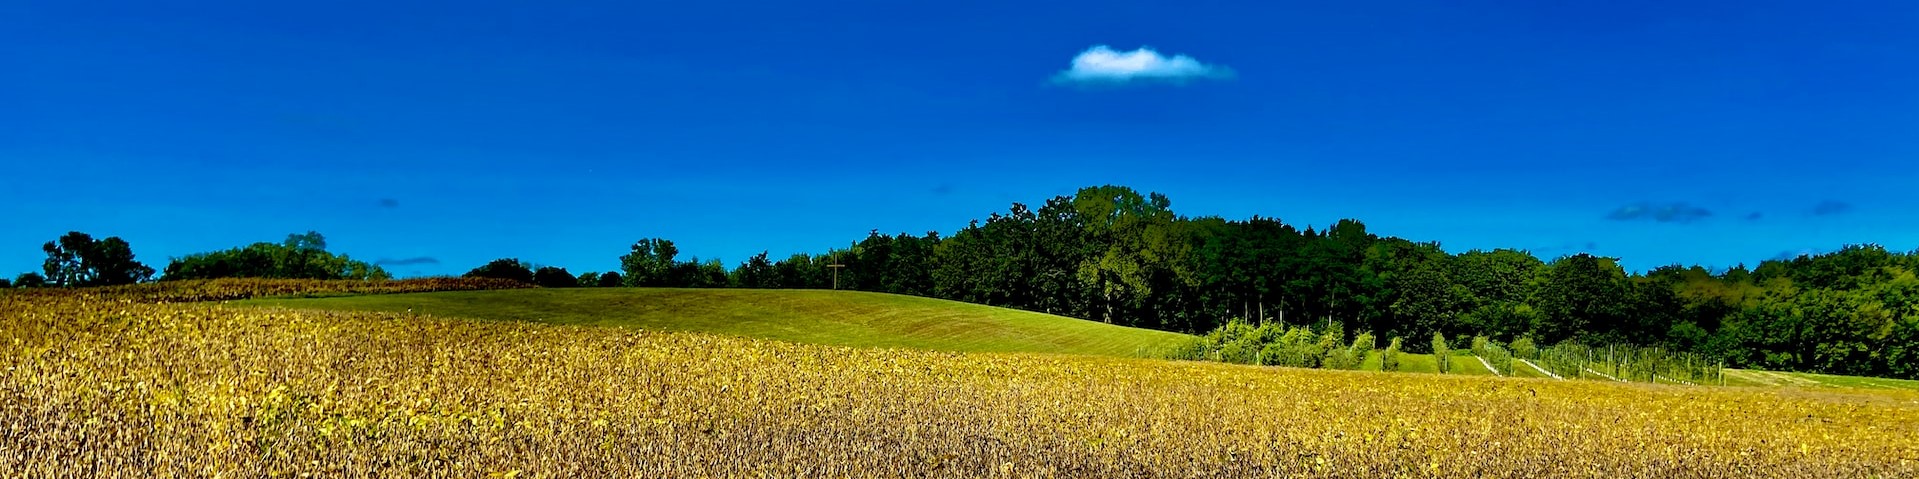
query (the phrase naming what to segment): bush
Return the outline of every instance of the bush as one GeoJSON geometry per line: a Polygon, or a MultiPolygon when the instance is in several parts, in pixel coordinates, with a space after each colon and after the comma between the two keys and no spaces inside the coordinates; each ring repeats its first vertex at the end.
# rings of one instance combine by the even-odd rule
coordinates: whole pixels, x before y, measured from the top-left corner
{"type": "Polygon", "coordinates": [[[1396,371],[1400,370],[1400,365],[1402,346],[1400,338],[1395,337],[1391,339],[1388,347],[1382,352],[1381,371],[1396,371]]]}
{"type": "Polygon", "coordinates": [[[1443,334],[1435,332],[1432,342],[1432,350],[1435,360],[1437,372],[1442,373],[1448,373],[1450,370],[1450,363],[1451,349],[1448,345],[1446,339],[1443,334]]]}
{"type": "Polygon", "coordinates": [[[618,287],[623,286],[623,279],[619,272],[607,272],[600,275],[598,282],[598,287],[618,287]]]}

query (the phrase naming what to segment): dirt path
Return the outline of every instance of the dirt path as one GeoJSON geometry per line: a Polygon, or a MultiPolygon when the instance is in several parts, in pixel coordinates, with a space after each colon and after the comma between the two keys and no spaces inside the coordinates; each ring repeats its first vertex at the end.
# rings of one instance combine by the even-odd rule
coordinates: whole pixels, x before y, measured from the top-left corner
{"type": "Polygon", "coordinates": [[[1493,367],[1485,358],[1477,356],[1473,356],[1477,359],[1490,371],[1496,376],[1504,376],[1510,374],[1501,374],[1499,370],[1493,367]]]}

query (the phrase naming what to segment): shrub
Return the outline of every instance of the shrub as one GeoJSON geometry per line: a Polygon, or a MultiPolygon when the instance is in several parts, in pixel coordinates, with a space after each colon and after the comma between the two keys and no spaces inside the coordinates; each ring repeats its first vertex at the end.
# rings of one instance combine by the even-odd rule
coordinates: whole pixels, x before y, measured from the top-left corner
{"type": "Polygon", "coordinates": [[[1432,350],[1435,360],[1437,372],[1442,373],[1448,373],[1450,370],[1450,362],[1451,350],[1443,334],[1435,332],[1432,342],[1432,350]]]}

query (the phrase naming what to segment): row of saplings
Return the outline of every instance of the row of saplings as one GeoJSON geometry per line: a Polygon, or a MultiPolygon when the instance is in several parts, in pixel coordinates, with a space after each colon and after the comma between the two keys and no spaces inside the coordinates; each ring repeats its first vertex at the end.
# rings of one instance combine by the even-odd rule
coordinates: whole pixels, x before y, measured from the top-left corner
{"type": "MultiPolygon", "coordinates": [[[[1231,363],[1331,369],[1358,369],[1375,347],[1375,338],[1369,333],[1359,333],[1351,343],[1344,343],[1344,329],[1336,322],[1315,332],[1312,328],[1300,326],[1289,327],[1280,323],[1267,323],[1256,326],[1240,319],[1235,319],[1203,336],[1183,345],[1170,354],[1176,359],[1221,361],[1231,363]]],[[[1387,358],[1395,357],[1400,349],[1400,341],[1395,337],[1384,353],[1387,358]]]]}
{"type": "MultiPolygon", "coordinates": [[[[1235,318],[1223,326],[1176,349],[1171,355],[1174,359],[1207,360],[1242,364],[1352,370],[1360,369],[1377,346],[1376,339],[1371,333],[1357,333],[1350,343],[1344,341],[1345,334],[1342,324],[1335,322],[1316,328],[1272,322],[1256,325],[1235,318]]],[[[1515,355],[1512,350],[1521,351],[1520,357],[1538,353],[1530,338],[1520,338],[1512,343],[1511,348],[1480,335],[1472,340],[1471,354],[1484,358],[1503,374],[1510,374],[1515,355]]],[[[1404,357],[1402,339],[1394,337],[1380,353],[1379,371],[1400,371],[1404,357]]],[[[1432,343],[1436,370],[1442,373],[1451,372],[1454,353],[1443,334],[1435,334],[1432,343]]]]}
{"type": "MultiPolygon", "coordinates": [[[[1431,343],[1434,372],[1453,373],[1462,352],[1481,359],[1499,375],[1514,376],[1516,366],[1525,367],[1519,359],[1533,360],[1541,369],[1561,378],[1585,378],[1651,382],[1716,383],[1724,381],[1718,364],[1696,355],[1666,351],[1655,347],[1611,346],[1597,349],[1569,341],[1549,348],[1539,348],[1530,338],[1522,337],[1507,344],[1480,335],[1471,339],[1469,351],[1455,352],[1443,334],[1435,334],[1431,343]]],[[[1216,361],[1243,364],[1331,369],[1401,371],[1405,357],[1401,338],[1392,338],[1380,353],[1377,367],[1366,363],[1376,347],[1376,338],[1369,333],[1359,333],[1348,343],[1341,323],[1334,322],[1317,328],[1273,322],[1257,325],[1236,319],[1174,350],[1169,356],[1175,359],[1216,361]]]]}

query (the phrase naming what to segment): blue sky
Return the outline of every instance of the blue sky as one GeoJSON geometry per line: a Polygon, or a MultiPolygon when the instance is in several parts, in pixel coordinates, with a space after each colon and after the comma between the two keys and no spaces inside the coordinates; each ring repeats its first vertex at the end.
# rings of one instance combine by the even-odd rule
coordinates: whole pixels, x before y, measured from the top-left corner
{"type": "Polygon", "coordinates": [[[1257,214],[1320,227],[1343,217],[1361,218],[1376,232],[1466,249],[1516,246],[1548,257],[1581,251],[1620,257],[1633,270],[1677,262],[1722,266],[1857,242],[1919,249],[1919,31],[1919,4],[1908,2],[961,2],[319,2],[11,2],[0,7],[0,212],[0,274],[39,270],[39,244],[70,230],[124,237],[146,263],[318,229],[336,250],[363,259],[433,258],[438,261],[388,267],[400,275],[457,274],[493,258],[513,256],[578,272],[605,270],[639,237],[670,237],[685,254],[736,262],[765,249],[777,256],[844,245],[869,231],[948,232],[1018,200],[1033,205],[1084,186],[1112,183],[1167,193],[1180,213],[1241,218],[1257,214]]]}

